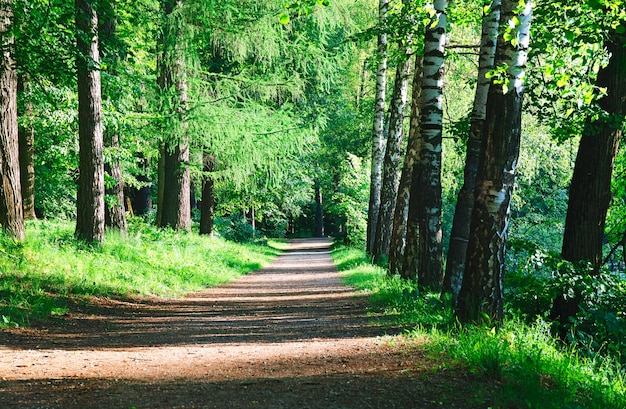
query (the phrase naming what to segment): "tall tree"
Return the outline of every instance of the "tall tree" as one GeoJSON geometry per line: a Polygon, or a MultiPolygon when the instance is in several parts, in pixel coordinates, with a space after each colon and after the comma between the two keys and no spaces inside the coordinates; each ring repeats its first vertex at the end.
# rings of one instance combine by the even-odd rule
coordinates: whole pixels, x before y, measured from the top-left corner
{"type": "Polygon", "coordinates": [[[459,192],[455,210],[445,271],[443,291],[452,293],[453,304],[455,305],[461,285],[463,271],[465,266],[471,216],[474,203],[476,179],[483,138],[483,131],[486,114],[486,107],[489,88],[491,82],[488,76],[489,71],[493,69],[500,16],[501,0],[493,0],[487,13],[483,15],[478,75],[471,117],[470,130],[467,145],[463,185],[459,192]]]}
{"type": "MultiPolygon", "coordinates": [[[[602,251],[607,213],[612,197],[611,182],[615,159],[626,122],[626,34],[613,31],[605,41],[605,47],[610,55],[609,63],[598,72],[596,83],[597,89],[606,89],[606,94],[599,99],[598,104],[601,111],[598,115],[588,117],[581,138],[570,187],[569,198],[562,249],[562,257],[566,260],[574,262],[586,261],[591,263],[594,274],[598,274],[602,265],[602,251]]],[[[553,302],[551,317],[560,323],[559,331],[562,338],[565,337],[568,320],[579,311],[582,294],[575,292],[573,296],[566,294],[559,294],[553,302]]]]}
{"type": "Polygon", "coordinates": [[[424,45],[421,115],[420,125],[422,142],[418,161],[414,167],[412,176],[407,228],[407,240],[402,277],[417,278],[421,286],[437,289],[440,287],[443,279],[442,253],[441,204],[442,113],[444,71],[443,73],[447,21],[446,10],[448,2],[444,0],[438,0],[433,3],[434,11],[433,15],[434,21],[426,27],[424,45]]]}
{"type": "Polygon", "coordinates": [[[80,239],[90,242],[100,242],[104,240],[104,173],[101,85],[99,67],[98,34],[98,18],[93,0],[76,0],[76,37],[78,52],[76,62],[78,73],[79,125],[79,148],[80,152],[77,203],[77,218],[75,235],[80,239]]]}
{"type": "Polygon", "coordinates": [[[207,152],[203,152],[203,169],[204,173],[203,177],[202,186],[201,214],[199,231],[201,235],[212,235],[214,223],[215,201],[214,181],[213,174],[216,168],[216,160],[215,156],[207,152]]]}
{"type": "Polygon", "coordinates": [[[370,196],[368,210],[367,233],[367,249],[369,253],[373,251],[380,205],[380,199],[382,180],[382,172],[384,153],[384,123],[386,91],[387,53],[387,16],[389,5],[389,0],[379,0],[379,28],[377,52],[378,60],[378,64],[376,72],[376,87],[375,96],[374,117],[371,147],[372,147],[371,162],[370,189],[370,196]]]}
{"type": "Polygon", "coordinates": [[[376,263],[384,257],[388,256],[393,220],[393,215],[398,190],[400,166],[402,157],[404,129],[404,113],[406,104],[411,62],[410,56],[411,51],[407,49],[403,54],[396,69],[394,88],[390,109],[389,129],[383,164],[383,174],[380,195],[380,203],[374,243],[372,254],[376,263]]]}
{"type": "Polygon", "coordinates": [[[18,75],[18,91],[24,100],[22,111],[19,115],[24,119],[23,124],[19,128],[19,157],[23,215],[24,219],[36,219],[35,208],[35,180],[34,157],[34,138],[35,134],[33,121],[34,117],[33,106],[29,92],[30,83],[26,74],[18,75]]]}
{"type": "Polygon", "coordinates": [[[1,0],[0,8],[0,120],[0,223],[7,232],[18,240],[24,240],[24,229],[22,207],[22,199],[20,183],[20,170],[18,154],[17,94],[17,75],[12,54],[14,41],[12,32],[13,4],[12,0],[1,0]]]}
{"type": "Polygon", "coordinates": [[[165,113],[169,120],[165,120],[165,132],[161,154],[162,165],[159,174],[159,209],[160,215],[158,222],[161,227],[168,227],[178,230],[189,230],[191,226],[189,154],[189,142],[187,132],[187,81],[184,50],[184,27],[183,4],[182,0],[164,0],[162,4],[165,21],[162,30],[159,81],[159,85],[168,101],[170,112],[165,113]]]}
{"type": "Polygon", "coordinates": [[[406,153],[404,159],[401,175],[399,183],[393,218],[393,225],[391,235],[389,253],[389,266],[388,271],[390,275],[401,274],[406,244],[406,239],[407,223],[411,185],[411,179],[413,171],[413,167],[419,159],[419,154],[421,147],[420,114],[422,77],[422,55],[417,55],[415,59],[415,67],[412,82],[412,96],[409,128],[406,153]]]}
{"type": "Polygon", "coordinates": [[[579,147],[571,184],[562,251],[563,258],[570,261],[588,261],[592,263],[595,272],[599,272],[602,262],[602,248],[606,215],[612,196],[610,188],[614,162],[624,127],[626,111],[626,35],[614,31],[604,43],[610,55],[608,65],[599,71],[596,83],[597,89],[606,89],[606,94],[598,101],[601,112],[597,117],[589,117],[585,125],[579,147]]]}
{"type": "MultiPolygon", "coordinates": [[[[118,155],[120,148],[120,137],[115,126],[107,126],[104,132],[104,139],[105,147],[112,153],[105,159],[105,172],[109,177],[105,193],[106,197],[105,202],[105,225],[121,232],[126,232],[127,228],[124,199],[124,186],[122,170],[118,155]]],[[[116,40],[116,18],[114,0],[110,0],[105,2],[101,2],[99,34],[101,58],[103,49],[102,43],[109,43],[111,51],[109,72],[113,75],[118,75],[116,71],[116,65],[118,62],[117,54],[113,49],[113,44],[116,40]]]]}
{"type": "Polygon", "coordinates": [[[518,0],[502,0],[501,25],[507,28],[506,32],[498,38],[495,61],[496,73],[493,77],[488,96],[484,135],[485,140],[480,159],[476,182],[476,195],[471,221],[466,264],[459,295],[457,315],[461,322],[476,322],[486,316],[495,321],[503,319],[503,300],[502,291],[506,244],[510,215],[510,204],[520,146],[524,76],[530,37],[529,33],[532,11],[532,0],[527,0],[521,9],[518,0]]]}

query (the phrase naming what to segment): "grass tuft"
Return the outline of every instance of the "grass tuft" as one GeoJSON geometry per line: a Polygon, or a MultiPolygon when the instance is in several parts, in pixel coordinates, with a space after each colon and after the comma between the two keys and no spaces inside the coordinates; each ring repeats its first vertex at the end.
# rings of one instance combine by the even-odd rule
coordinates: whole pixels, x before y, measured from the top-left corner
{"type": "Polygon", "coordinates": [[[484,381],[486,390],[496,390],[488,406],[494,408],[591,409],[626,409],[626,371],[616,360],[598,355],[592,358],[582,357],[575,349],[565,346],[551,335],[549,324],[540,319],[532,325],[524,324],[521,319],[510,319],[498,327],[482,326],[468,326],[463,328],[455,322],[449,299],[439,299],[438,294],[419,293],[416,284],[402,280],[398,277],[388,277],[384,269],[370,265],[364,251],[337,246],[331,253],[346,283],[368,293],[372,301],[373,308],[386,322],[413,326],[408,336],[424,344],[437,359],[455,362],[470,374],[484,381]]]}
{"type": "Polygon", "coordinates": [[[28,325],[31,319],[38,319],[67,313],[67,298],[80,298],[93,296],[119,298],[134,296],[152,296],[173,297],[231,281],[244,274],[262,268],[281,251],[276,247],[251,244],[238,244],[219,239],[155,228],[141,223],[131,223],[127,237],[115,232],[108,232],[104,244],[95,246],[74,240],[74,226],[68,222],[50,221],[44,220],[26,223],[26,240],[20,244],[0,233],[0,306],[0,326],[28,325]]]}

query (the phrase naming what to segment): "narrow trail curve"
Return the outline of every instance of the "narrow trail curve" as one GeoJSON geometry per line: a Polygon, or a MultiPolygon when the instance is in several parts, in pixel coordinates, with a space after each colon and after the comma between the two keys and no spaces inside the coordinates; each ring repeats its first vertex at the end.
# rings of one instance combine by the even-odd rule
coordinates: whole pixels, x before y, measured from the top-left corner
{"type": "MultiPolygon", "coordinates": [[[[360,408],[433,408],[437,407],[474,408],[460,389],[452,393],[447,386],[454,374],[447,373],[445,382],[432,371],[438,364],[425,357],[419,347],[393,346],[381,339],[381,330],[371,324],[366,315],[367,301],[342,284],[329,256],[329,240],[293,240],[289,249],[268,267],[233,283],[177,299],[143,299],[132,302],[99,300],[49,327],[0,333],[0,408],[360,408]]],[[[459,379],[461,389],[472,390],[471,381],[459,379]]]]}

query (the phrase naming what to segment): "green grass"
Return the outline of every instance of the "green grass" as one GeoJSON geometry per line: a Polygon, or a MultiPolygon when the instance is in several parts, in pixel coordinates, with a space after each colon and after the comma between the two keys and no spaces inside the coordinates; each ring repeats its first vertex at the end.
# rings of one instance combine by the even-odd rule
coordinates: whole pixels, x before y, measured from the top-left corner
{"type": "Polygon", "coordinates": [[[73,240],[74,224],[67,222],[35,221],[26,225],[26,240],[19,244],[4,236],[0,237],[0,325],[28,325],[31,319],[38,319],[66,313],[67,298],[80,298],[93,296],[120,298],[132,296],[153,296],[173,297],[234,280],[243,274],[260,269],[279,253],[280,243],[272,243],[268,246],[253,244],[237,244],[220,239],[158,229],[136,221],[131,224],[127,236],[109,232],[103,245],[93,246],[73,240]]]}
{"type": "Polygon", "coordinates": [[[397,326],[405,326],[417,323],[423,328],[448,328],[455,325],[453,314],[448,302],[441,300],[438,294],[425,293],[420,296],[416,283],[404,280],[396,276],[392,277],[388,276],[383,268],[370,264],[369,259],[363,251],[354,248],[339,246],[333,249],[331,253],[334,262],[343,277],[344,283],[369,294],[373,307],[373,311],[376,315],[384,317],[384,321],[390,325],[397,326]]]}
{"type": "Polygon", "coordinates": [[[382,320],[394,324],[411,325],[414,329],[408,333],[408,338],[425,345],[432,355],[443,362],[442,371],[448,361],[484,381],[484,389],[496,391],[489,408],[592,409],[626,409],[626,369],[610,358],[598,356],[591,359],[581,357],[574,349],[566,347],[551,336],[548,324],[540,320],[533,325],[526,325],[516,319],[510,319],[498,328],[485,326],[470,326],[463,328],[454,321],[452,311],[447,300],[440,300],[436,294],[419,294],[414,283],[408,283],[396,277],[388,277],[382,268],[372,266],[363,251],[344,247],[338,247],[333,250],[333,258],[344,278],[344,282],[370,295],[374,312],[382,316],[382,320]]]}

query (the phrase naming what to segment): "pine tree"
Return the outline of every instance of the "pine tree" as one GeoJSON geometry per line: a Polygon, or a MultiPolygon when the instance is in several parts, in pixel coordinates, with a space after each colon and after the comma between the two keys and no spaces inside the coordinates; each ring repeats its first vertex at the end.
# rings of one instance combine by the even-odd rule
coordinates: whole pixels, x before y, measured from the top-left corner
{"type": "Polygon", "coordinates": [[[79,124],[79,142],[80,152],[77,205],[76,237],[89,242],[100,242],[104,240],[104,173],[101,85],[100,81],[98,41],[97,27],[98,23],[97,14],[92,0],[76,0],[76,18],[78,54],[76,60],[78,72],[79,124]]]}

